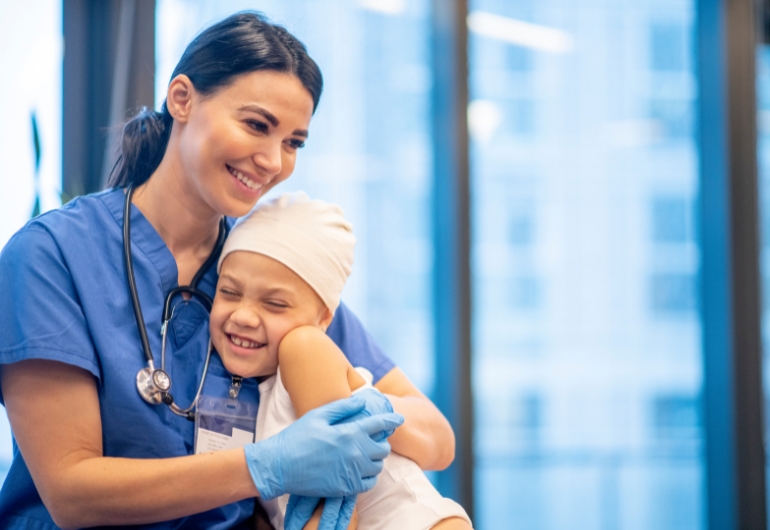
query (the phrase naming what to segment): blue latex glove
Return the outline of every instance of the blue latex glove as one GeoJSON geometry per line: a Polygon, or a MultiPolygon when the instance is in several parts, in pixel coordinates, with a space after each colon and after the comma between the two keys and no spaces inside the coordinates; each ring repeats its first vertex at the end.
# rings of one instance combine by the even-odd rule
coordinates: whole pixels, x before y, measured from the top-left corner
{"type": "MultiPolygon", "coordinates": [[[[319,523],[318,530],[347,530],[356,504],[357,495],[345,497],[337,497],[325,499],[322,515],[319,523]]],[[[292,495],[289,499],[284,521],[284,530],[302,530],[310,519],[320,499],[315,497],[307,497],[292,495]]]]}
{"type": "MultiPolygon", "coordinates": [[[[315,497],[310,497],[295,495],[289,497],[284,519],[284,530],[302,530],[309,520],[314,512],[317,505],[322,499],[315,497]]],[[[321,529],[319,524],[319,530],[321,529]]]]}
{"type": "MultiPolygon", "coordinates": [[[[361,416],[382,414],[394,412],[392,405],[388,398],[377,389],[369,388],[356,393],[355,395],[365,400],[366,408],[360,415],[361,416]]],[[[381,441],[393,435],[394,429],[387,429],[371,437],[376,441],[381,441]]]]}
{"type": "MultiPolygon", "coordinates": [[[[357,495],[345,497],[326,498],[322,517],[319,525],[319,530],[346,530],[352,516],[357,498],[357,495]]],[[[296,495],[291,495],[288,503],[284,521],[284,530],[302,530],[308,522],[322,498],[316,497],[304,497],[296,495]]],[[[367,389],[356,393],[355,396],[363,399],[366,405],[364,410],[343,421],[349,422],[379,414],[388,414],[393,412],[393,408],[388,398],[377,389],[367,389]]],[[[370,437],[377,442],[384,440],[394,433],[394,428],[378,432],[370,437]]]]}
{"type": "Polygon", "coordinates": [[[375,441],[370,437],[383,431],[393,430],[403,423],[403,417],[394,413],[380,414],[347,423],[340,423],[364,410],[367,402],[355,395],[310,411],[290,426],[273,437],[245,446],[245,454],[249,471],[262,498],[271,499],[287,493],[313,497],[334,497],[355,495],[372,488],[376,482],[376,476],[382,470],[383,460],[391,451],[387,440],[375,441]]]}

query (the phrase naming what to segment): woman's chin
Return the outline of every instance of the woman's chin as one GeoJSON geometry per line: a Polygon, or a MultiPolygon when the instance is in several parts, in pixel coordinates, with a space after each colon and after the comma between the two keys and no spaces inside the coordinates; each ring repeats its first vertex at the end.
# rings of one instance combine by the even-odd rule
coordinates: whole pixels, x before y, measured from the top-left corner
{"type": "Polygon", "coordinates": [[[248,201],[233,197],[230,197],[219,209],[221,214],[231,218],[239,218],[248,214],[256,204],[256,200],[252,201],[248,201]]]}

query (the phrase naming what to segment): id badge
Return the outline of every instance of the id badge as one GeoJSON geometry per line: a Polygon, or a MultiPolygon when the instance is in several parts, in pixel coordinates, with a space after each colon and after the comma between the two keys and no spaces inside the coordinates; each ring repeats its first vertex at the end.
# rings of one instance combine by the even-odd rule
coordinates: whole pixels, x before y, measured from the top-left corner
{"type": "Polygon", "coordinates": [[[201,395],[197,404],[195,419],[195,454],[238,448],[254,442],[258,404],[243,402],[236,399],[223,398],[201,395]]]}

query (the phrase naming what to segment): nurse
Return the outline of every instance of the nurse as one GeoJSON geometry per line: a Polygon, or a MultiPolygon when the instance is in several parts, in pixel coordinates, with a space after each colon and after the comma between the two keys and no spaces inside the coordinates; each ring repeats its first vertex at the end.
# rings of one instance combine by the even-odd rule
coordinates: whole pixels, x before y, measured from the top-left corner
{"type": "MultiPolygon", "coordinates": [[[[423,469],[442,469],[452,462],[455,438],[447,421],[373,342],[354,315],[341,305],[328,333],[354,364],[367,367],[390,402],[373,395],[336,402],[307,415],[276,438],[238,448],[193,455],[194,424],[163,405],[150,405],[141,398],[135,386],[137,372],[146,366],[123,265],[123,207],[126,186],[134,187],[130,216],[133,269],[151,349],[158,364],[162,308],[166,294],[178,285],[188,285],[200,270],[198,288],[213,298],[217,278],[215,267],[204,268],[218,237],[221,220],[245,215],[268,190],[291,175],[298,151],[303,145],[323,86],[320,72],[299,41],[255,12],[241,12],[205,30],[188,46],[171,79],[162,113],[143,112],[126,125],[121,159],[109,190],[73,200],[64,207],[34,219],[13,237],[0,256],[0,389],[15,437],[14,460],[0,494],[0,528],[73,528],[108,525],[142,525],[146,528],[244,528],[253,511],[253,497],[289,493],[311,497],[348,497],[371,487],[390,447],[375,434],[396,428],[404,417],[405,421],[389,439],[392,448],[416,461],[423,469]]],[[[208,313],[198,299],[176,296],[168,334],[165,369],[172,377],[174,401],[184,408],[194,399],[208,346],[208,313]]],[[[225,397],[233,381],[214,354],[203,394],[225,397]]],[[[257,402],[256,383],[246,380],[238,399],[257,402]]]]}

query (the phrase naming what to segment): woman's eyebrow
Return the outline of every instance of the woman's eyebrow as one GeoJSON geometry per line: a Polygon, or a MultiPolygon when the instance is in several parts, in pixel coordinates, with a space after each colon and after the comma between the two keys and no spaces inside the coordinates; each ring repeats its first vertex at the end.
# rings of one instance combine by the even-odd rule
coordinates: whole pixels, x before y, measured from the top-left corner
{"type": "Polygon", "coordinates": [[[257,113],[261,115],[267,119],[275,128],[280,124],[279,120],[271,113],[267,110],[257,105],[253,104],[240,106],[239,110],[244,111],[249,111],[257,113]]]}
{"type": "MultiPolygon", "coordinates": [[[[253,104],[248,104],[240,107],[238,110],[243,111],[248,111],[257,113],[261,115],[270,122],[271,126],[277,127],[280,123],[278,119],[271,113],[267,110],[257,105],[253,104]]],[[[294,130],[292,134],[306,138],[308,137],[308,131],[303,129],[294,130]]]]}

